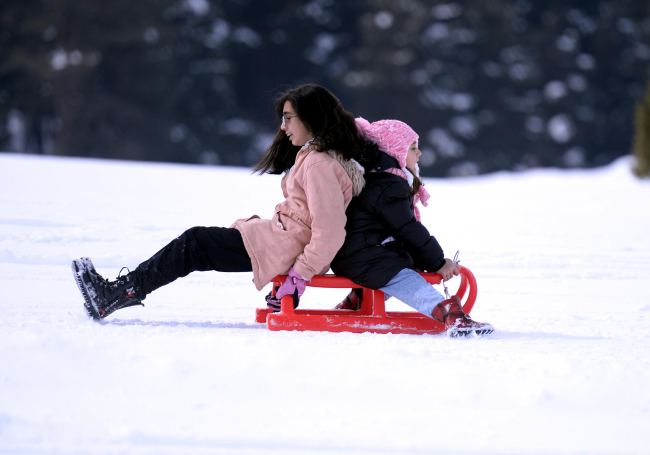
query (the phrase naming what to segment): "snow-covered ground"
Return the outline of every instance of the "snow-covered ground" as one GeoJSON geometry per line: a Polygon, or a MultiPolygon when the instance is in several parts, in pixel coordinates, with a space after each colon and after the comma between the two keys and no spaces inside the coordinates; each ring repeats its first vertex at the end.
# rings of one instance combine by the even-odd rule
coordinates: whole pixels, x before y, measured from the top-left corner
{"type": "MultiPolygon", "coordinates": [[[[253,176],[245,169],[137,163],[0,154],[0,453],[271,454],[479,453],[484,454],[648,454],[650,443],[650,183],[637,181],[629,172],[629,159],[621,159],[607,168],[585,171],[536,170],[517,174],[503,173],[471,179],[425,180],[435,202],[423,211],[423,220],[451,256],[459,248],[461,261],[475,273],[480,288],[473,319],[491,322],[499,331],[482,339],[450,339],[443,335],[424,336],[270,331],[252,319],[266,292],[255,292],[251,274],[195,273],[149,295],[143,307],[123,309],[99,324],[86,318],[70,269],[70,260],[89,255],[103,276],[115,277],[122,266],[133,268],[187,228],[197,225],[229,226],[233,220],[256,213],[267,218],[282,197],[277,176],[253,176]]],[[[329,308],[339,301],[346,291],[309,289],[301,306],[329,308]]],[[[388,307],[408,309],[397,301],[388,307]]]]}

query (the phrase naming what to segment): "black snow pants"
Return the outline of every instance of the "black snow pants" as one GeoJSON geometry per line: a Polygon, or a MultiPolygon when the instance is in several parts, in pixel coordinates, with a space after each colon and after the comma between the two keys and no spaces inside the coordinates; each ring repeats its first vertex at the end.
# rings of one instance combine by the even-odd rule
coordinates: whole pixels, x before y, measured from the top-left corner
{"type": "Polygon", "coordinates": [[[140,264],[133,272],[135,279],[136,297],[142,300],[151,292],[169,283],[194,271],[247,272],[252,271],[252,266],[250,258],[245,248],[240,232],[233,228],[211,227],[195,227],[186,231],[163,248],[146,261],[140,264]]]}

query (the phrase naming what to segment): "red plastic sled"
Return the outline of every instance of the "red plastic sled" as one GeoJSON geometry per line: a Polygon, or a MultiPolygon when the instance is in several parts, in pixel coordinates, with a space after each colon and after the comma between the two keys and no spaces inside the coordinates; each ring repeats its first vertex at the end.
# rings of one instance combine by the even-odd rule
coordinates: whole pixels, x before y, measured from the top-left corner
{"type": "MultiPolygon", "coordinates": [[[[333,288],[364,288],[364,293],[361,309],[357,311],[325,309],[293,309],[293,297],[286,295],[281,302],[281,311],[274,313],[269,308],[256,309],[256,323],[266,323],[269,330],[323,331],[334,332],[358,332],[421,334],[433,334],[442,332],[446,329],[443,324],[418,312],[385,312],[385,296],[382,291],[367,289],[346,278],[330,275],[314,276],[307,285],[312,287],[333,288]]],[[[467,299],[463,305],[463,310],[467,315],[471,312],[477,296],[477,284],[473,273],[465,267],[459,265],[461,282],[456,295],[462,299],[469,287],[467,299]]],[[[420,273],[430,284],[441,284],[442,276],[436,273],[420,273]]],[[[286,275],[278,275],[273,280],[273,290],[284,282],[286,275]]]]}

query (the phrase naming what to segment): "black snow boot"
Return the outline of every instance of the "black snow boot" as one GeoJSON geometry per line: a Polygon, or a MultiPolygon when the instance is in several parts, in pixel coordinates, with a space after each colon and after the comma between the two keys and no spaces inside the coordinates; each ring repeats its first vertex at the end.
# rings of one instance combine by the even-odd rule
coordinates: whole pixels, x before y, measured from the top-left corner
{"type": "Polygon", "coordinates": [[[75,280],[85,300],[84,305],[89,316],[96,320],[104,318],[117,310],[131,306],[138,305],[144,306],[140,299],[136,297],[137,290],[135,280],[135,274],[130,272],[124,276],[118,276],[116,280],[111,282],[105,279],[98,274],[89,258],[82,258],[72,262],[72,269],[75,280]]]}

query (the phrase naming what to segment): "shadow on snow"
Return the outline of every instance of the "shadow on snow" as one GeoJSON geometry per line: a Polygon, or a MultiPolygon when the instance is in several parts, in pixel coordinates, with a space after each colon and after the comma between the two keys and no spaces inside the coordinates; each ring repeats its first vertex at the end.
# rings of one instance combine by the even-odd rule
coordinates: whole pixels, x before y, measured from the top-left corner
{"type": "Polygon", "coordinates": [[[126,320],[114,319],[110,321],[101,321],[100,324],[105,325],[132,326],[163,327],[176,327],[183,326],[195,328],[222,329],[262,329],[266,330],[266,324],[230,323],[197,322],[187,321],[143,321],[139,319],[126,320]]]}

